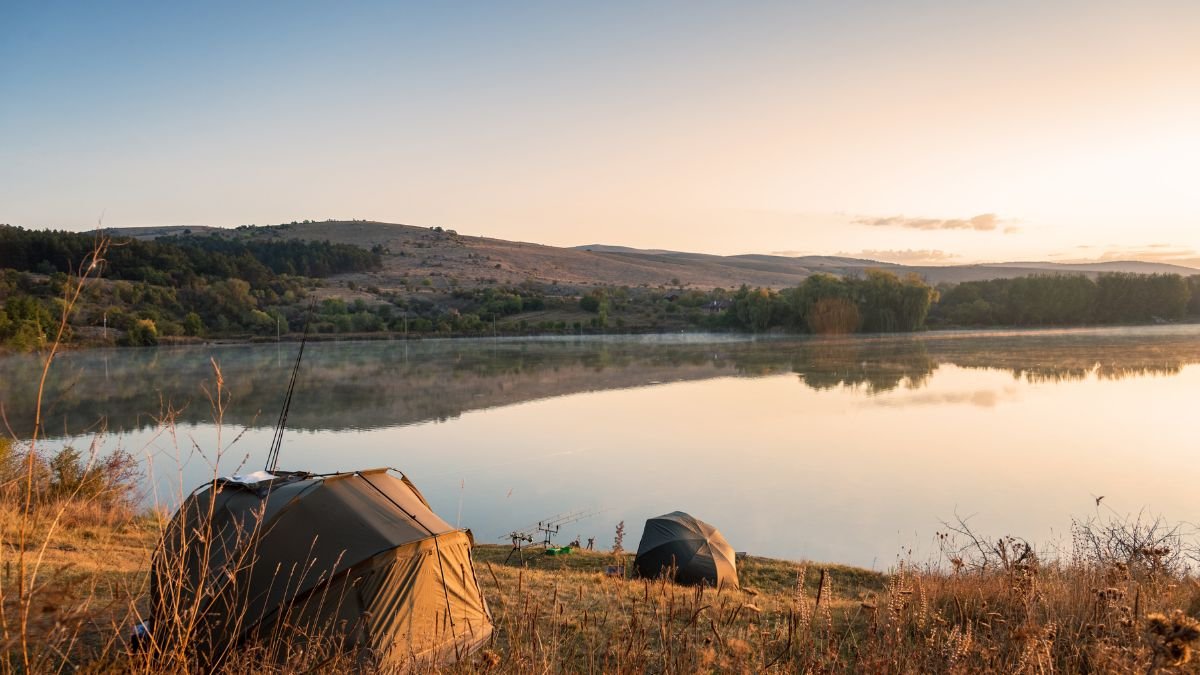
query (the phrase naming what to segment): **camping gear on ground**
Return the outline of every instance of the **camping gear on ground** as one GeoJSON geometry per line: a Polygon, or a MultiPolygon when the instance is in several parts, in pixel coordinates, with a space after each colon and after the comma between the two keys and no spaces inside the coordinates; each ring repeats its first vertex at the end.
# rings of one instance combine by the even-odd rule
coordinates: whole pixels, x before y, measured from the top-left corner
{"type": "Polygon", "coordinates": [[[127,643],[129,649],[131,653],[136,653],[141,651],[146,648],[150,641],[153,620],[144,620],[138,622],[131,630],[127,643]]]}
{"type": "Polygon", "coordinates": [[[635,566],[640,576],[654,579],[670,573],[677,583],[690,585],[705,584],[718,589],[726,587],[738,588],[738,581],[734,550],[716,528],[684,512],[677,511],[647,520],[635,559],[635,566]]]}
{"type": "Polygon", "coordinates": [[[402,668],[411,663],[453,662],[485,643],[493,632],[491,618],[473,568],[470,531],[456,529],[434,514],[426,500],[406,477],[377,469],[324,475],[295,472],[262,472],[206,484],[187,498],[169,525],[152,564],[151,599],[155,643],[166,646],[180,642],[181,624],[196,623],[187,640],[207,666],[214,666],[253,636],[270,637],[272,643],[289,649],[308,644],[353,655],[364,667],[402,668]]]}
{"type": "MultiPolygon", "coordinates": [[[[511,540],[512,547],[504,562],[508,563],[514,553],[524,560],[522,544],[527,543],[533,544],[535,531],[542,539],[542,546],[545,554],[554,555],[569,553],[571,548],[580,548],[579,537],[565,547],[554,547],[552,541],[553,537],[558,534],[562,525],[568,524],[592,517],[607,510],[603,509],[591,510],[578,509],[573,511],[565,512],[537,522],[536,526],[532,525],[523,529],[515,530],[499,538],[511,540]]],[[[591,547],[591,540],[589,540],[589,550],[591,547]]]]}

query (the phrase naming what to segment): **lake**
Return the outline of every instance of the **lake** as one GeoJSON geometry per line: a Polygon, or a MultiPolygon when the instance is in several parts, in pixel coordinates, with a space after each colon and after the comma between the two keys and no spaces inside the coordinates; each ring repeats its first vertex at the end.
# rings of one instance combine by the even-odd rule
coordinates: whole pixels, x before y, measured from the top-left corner
{"type": "MultiPolygon", "coordinates": [[[[307,346],[283,445],[281,467],[321,472],[392,465],[409,476],[444,518],[472,529],[477,541],[501,543],[506,533],[568,511],[600,512],[562,527],[555,543],[595,536],[597,548],[611,548],[616,522],[626,522],[625,548],[635,549],[646,517],[683,509],[719,527],[737,550],[764,555],[888,568],[900,557],[928,561],[938,552],[934,534],[960,515],[987,536],[1019,535],[1044,545],[1068,546],[1071,518],[1149,512],[1176,521],[1193,521],[1200,510],[1197,414],[1200,388],[1200,325],[1051,331],[955,332],[840,338],[750,338],[706,335],[312,343],[307,346]]],[[[147,462],[146,503],[176,504],[180,493],[213,476],[262,468],[298,344],[72,351],[54,363],[46,397],[45,447],[88,447],[103,424],[100,448],[122,447],[147,462]],[[214,424],[215,362],[222,372],[223,422],[214,424]]],[[[39,365],[35,356],[0,357],[0,403],[13,430],[28,435],[39,365]]]]}

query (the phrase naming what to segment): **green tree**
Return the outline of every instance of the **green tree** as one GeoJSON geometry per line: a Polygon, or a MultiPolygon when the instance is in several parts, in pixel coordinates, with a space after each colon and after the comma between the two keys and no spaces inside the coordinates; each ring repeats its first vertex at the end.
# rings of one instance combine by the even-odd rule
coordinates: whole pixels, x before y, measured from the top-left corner
{"type": "Polygon", "coordinates": [[[599,312],[602,305],[606,301],[602,291],[597,290],[581,297],[579,303],[580,308],[586,311],[594,313],[599,312]]]}
{"type": "Polygon", "coordinates": [[[743,326],[755,332],[765,331],[773,325],[776,319],[781,319],[786,305],[777,293],[771,289],[761,288],[750,289],[744,286],[736,293],[734,298],[732,311],[738,322],[743,326]]]}
{"type": "Polygon", "coordinates": [[[252,309],[248,314],[248,327],[255,333],[259,335],[274,335],[277,328],[275,317],[267,313],[257,309],[252,309]]]}
{"type": "Polygon", "coordinates": [[[158,333],[156,325],[154,321],[149,319],[138,319],[127,331],[122,344],[129,346],[153,346],[158,344],[158,333]]]}
{"type": "Polygon", "coordinates": [[[937,291],[926,283],[917,274],[909,274],[901,283],[898,314],[901,330],[908,331],[915,331],[923,329],[932,306],[938,297],[937,291]]]}
{"type": "Polygon", "coordinates": [[[852,288],[846,280],[829,274],[819,273],[807,277],[801,285],[786,292],[786,300],[789,310],[788,324],[795,330],[805,329],[817,333],[832,330],[839,332],[853,332],[858,330],[860,319],[852,288]],[[853,317],[855,325],[848,327],[845,323],[851,314],[846,306],[854,306],[853,317]],[[818,303],[822,304],[818,315],[814,315],[814,309],[818,303]],[[829,324],[836,314],[837,320],[829,324]]]}
{"type": "Polygon", "coordinates": [[[204,332],[204,325],[199,315],[194,312],[188,312],[183,321],[183,329],[185,334],[191,336],[201,336],[204,332]]]}
{"type": "Polygon", "coordinates": [[[36,350],[45,346],[47,338],[45,333],[37,322],[28,319],[15,322],[15,326],[4,343],[14,350],[24,352],[36,350]]]}
{"type": "Polygon", "coordinates": [[[357,312],[351,315],[352,328],[356,332],[374,332],[382,329],[383,325],[378,316],[368,311],[357,312]]]}

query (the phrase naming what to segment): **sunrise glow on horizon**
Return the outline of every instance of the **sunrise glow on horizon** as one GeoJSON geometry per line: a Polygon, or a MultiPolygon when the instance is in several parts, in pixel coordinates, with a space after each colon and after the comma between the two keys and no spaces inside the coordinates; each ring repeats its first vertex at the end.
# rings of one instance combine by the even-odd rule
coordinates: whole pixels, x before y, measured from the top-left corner
{"type": "Polygon", "coordinates": [[[556,245],[606,244],[707,252],[843,255],[917,264],[954,264],[984,261],[1141,259],[1200,267],[1200,193],[1195,180],[1200,140],[1200,4],[1184,0],[1147,2],[655,3],[429,5],[364,2],[336,8],[315,3],[32,3],[0,9],[0,224],[82,230],[96,226],[271,224],[304,219],[365,219],[458,229],[462,233],[556,245]]]}

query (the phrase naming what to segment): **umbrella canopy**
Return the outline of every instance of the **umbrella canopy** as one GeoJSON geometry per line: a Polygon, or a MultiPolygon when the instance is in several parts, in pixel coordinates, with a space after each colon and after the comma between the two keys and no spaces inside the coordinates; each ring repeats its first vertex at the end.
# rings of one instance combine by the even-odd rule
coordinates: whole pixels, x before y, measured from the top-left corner
{"type": "Polygon", "coordinates": [[[492,622],[472,565],[470,532],[454,528],[434,514],[423,497],[406,477],[380,469],[315,476],[302,472],[266,474],[256,481],[218,480],[192,493],[175,515],[153,560],[151,594],[155,638],[161,645],[181,641],[181,634],[211,666],[254,635],[270,635],[276,643],[319,640],[360,656],[366,666],[401,667],[416,660],[443,661],[458,658],[483,644],[491,636],[492,622]]]}
{"type": "Polygon", "coordinates": [[[717,588],[738,588],[738,581],[734,550],[716,528],[684,512],[677,511],[647,520],[635,560],[635,565],[641,577],[657,578],[674,570],[674,581],[683,584],[705,584],[717,588]]]}

